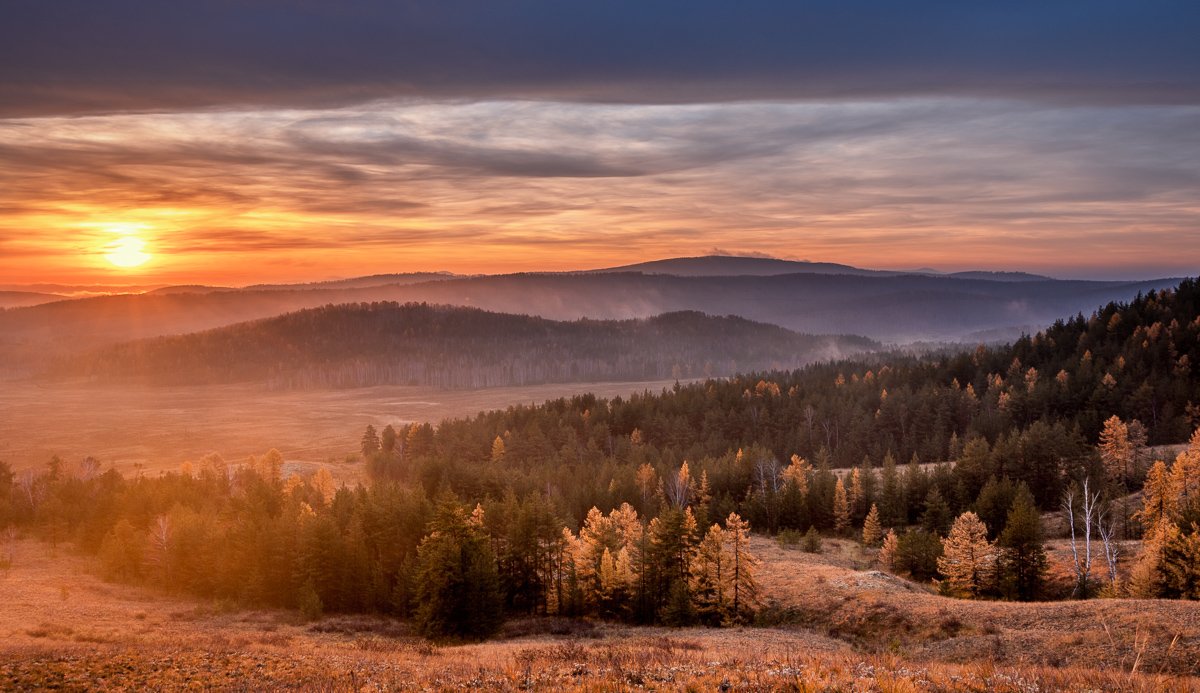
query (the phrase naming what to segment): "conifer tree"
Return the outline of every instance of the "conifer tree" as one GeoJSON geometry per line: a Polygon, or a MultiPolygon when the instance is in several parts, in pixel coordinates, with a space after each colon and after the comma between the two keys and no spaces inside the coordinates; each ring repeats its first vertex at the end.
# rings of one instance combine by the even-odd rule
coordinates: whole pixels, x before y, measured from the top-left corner
{"type": "Polygon", "coordinates": [[[737,623],[745,623],[751,617],[758,602],[759,590],[756,575],[759,562],[750,550],[749,525],[734,512],[727,517],[724,534],[730,558],[731,577],[729,621],[737,623]]]}
{"type": "Polygon", "coordinates": [[[700,621],[708,625],[720,625],[729,606],[728,588],[731,581],[729,557],[724,532],[719,525],[713,524],[698,545],[691,572],[691,591],[700,621]]]}
{"type": "Polygon", "coordinates": [[[921,525],[927,531],[940,536],[944,535],[950,527],[952,516],[952,512],[937,486],[929,490],[924,502],[924,508],[921,518],[921,525]]]}
{"type": "Polygon", "coordinates": [[[844,534],[850,525],[850,509],[846,489],[842,479],[839,477],[836,482],[835,487],[833,503],[833,510],[835,526],[835,530],[839,535],[844,534]]]}
{"type": "Polygon", "coordinates": [[[1031,493],[1018,493],[1008,516],[1006,525],[998,540],[1000,573],[1005,590],[1019,600],[1026,601],[1036,599],[1039,594],[1047,564],[1046,554],[1043,546],[1040,514],[1034,504],[1031,493]]]}
{"type": "Polygon", "coordinates": [[[881,565],[886,569],[890,571],[895,570],[895,563],[896,553],[898,549],[898,537],[893,529],[889,529],[883,540],[882,545],[878,553],[876,558],[881,565]]]}
{"type": "Polygon", "coordinates": [[[858,467],[854,467],[851,472],[850,477],[850,483],[847,491],[847,495],[850,513],[853,518],[860,518],[864,517],[866,507],[865,502],[866,500],[864,490],[862,474],[858,467]]]}
{"type": "Polygon", "coordinates": [[[1121,498],[1122,518],[1122,529],[1125,539],[1129,539],[1130,535],[1129,529],[1128,488],[1134,456],[1134,450],[1129,433],[1129,427],[1115,415],[1107,419],[1101,432],[1098,446],[1106,477],[1113,490],[1121,498]]]}
{"type": "Polygon", "coordinates": [[[1173,598],[1195,600],[1200,599],[1200,533],[1194,525],[1191,532],[1175,534],[1162,544],[1161,569],[1166,596],[1173,598]]]}
{"type": "Polygon", "coordinates": [[[478,639],[486,638],[499,628],[503,619],[503,599],[494,556],[486,534],[453,498],[441,498],[428,534],[418,547],[417,598],[416,620],[420,631],[428,637],[478,639]]]}
{"type": "Polygon", "coordinates": [[[880,497],[879,503],[881,520],[886,526],[895,526],[907,524],[906,510],[904,504],[899,476],[894,458],[890,452],[884,456],[882,467],[880,497]]]}
{"type": "Polygon", "coordinates": [[[967,511],[956,519],[946,539],[942,541],[943,555],[937,561],[938,570],[945,578],[951,592],[969,598],[981,595],[989,586],[989,579],[994,573],[995,552],[987,537],[987,529],[981,520],[974,513],[967,511]]]}
{"type": "Polygon", "coordinates": [[[388,456],[392,456],[396,452],[397,436],[396,431],[392,425],[388,424],[381,433],[380,440],[381,451],[388,456]]]}
{"type": "Polygon", "coordinates": [[[373,425],[368,425],[363,434],[360,447],[363,458],[369,460],[381,450],[381,443],[375,428],[373,425]]]}
{"type": "Polygon", "coordinates": [[[1151,467],[1147,475],[1143,488],[1143,509],[1137,513],[1137,518],[1141,521],[1147,537],[1154,531],[1159,524],[1175,516],[1177,499],[1173,488],[1171,474],[1166,464],[1159,459],[1151,467]]]}
{"type": "Polygon", "coordinates": [[[868,547],[877,545],[883,537],[882,528],[879,519],[879,513],[876,505],[872,504],[870,509],[864,522],[862,537],[863,544],[868,547]]]}

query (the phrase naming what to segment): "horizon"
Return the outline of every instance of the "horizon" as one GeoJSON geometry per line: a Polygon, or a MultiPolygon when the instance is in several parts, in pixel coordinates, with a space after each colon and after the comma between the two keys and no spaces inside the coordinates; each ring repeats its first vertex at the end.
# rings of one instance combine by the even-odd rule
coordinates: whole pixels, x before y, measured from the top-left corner
{"type": "MultiPolygon", "coordinates": [[[[1166,279],[1182,279],[1200,275],[1200,270],[1175,273],[1130,269],[1099,274],[1085,270],[1053,274],[1029,269],[987,268],[968,266],[941,268],[928,266],[908,267],[871,267],[837,262],[772,256],[761,253],[742,254],[714,248],[719,252],[644,259],[603,266],[576,267],[564,269],[518,269],[510,271],[459,272],[437,267],[351,274],[307,275],[284,276],[272,281],[209,283],[198,277],[189,282],[154,281],[154,274],[96,277],[102,281],[82,282],[44,280],[0,283],[0,291],[57,293],[67,298],[85,298],[93,296],[145,293],[167,288],[193,286],[207,288],[242,290],[271,285],[296,285],[330,283],[381,276],[405,276],[417,274],[440,274],[455,278],[462,278],[524,274],[562,274],[583,273],[678,260],[709,259],[737,259],[768,260],[817,265],[843,265],[850,269],[909,275],[948,276],[968,273],[1032,275],[1055,281],[1082,281],[1135,283],[1166,279]]],[[[804,273],[803,268],[797,268],[794,273],[804,273]]]]}

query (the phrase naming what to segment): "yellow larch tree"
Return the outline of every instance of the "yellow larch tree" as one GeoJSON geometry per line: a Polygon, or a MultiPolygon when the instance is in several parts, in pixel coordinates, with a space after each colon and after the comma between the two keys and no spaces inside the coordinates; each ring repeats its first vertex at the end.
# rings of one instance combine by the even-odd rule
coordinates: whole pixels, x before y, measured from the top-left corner
{"type": "Polygon", "coordinates": [[[943,540],[943,555],[937,562],[939,571],[945,578],[951,592],[968,598],[979,596],[987,589],[988,583],[994,574],[995,550],[987,538],[986,526],[975,513],[968,511],[959,516],[955,521],[947,538],[943,540]]]}

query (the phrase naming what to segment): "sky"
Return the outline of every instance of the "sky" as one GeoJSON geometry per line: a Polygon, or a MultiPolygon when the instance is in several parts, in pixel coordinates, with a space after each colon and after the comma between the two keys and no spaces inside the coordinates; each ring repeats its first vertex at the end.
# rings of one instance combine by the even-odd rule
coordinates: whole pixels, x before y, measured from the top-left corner
{"type": "Polygon", "coordinates": [[[1200,3],[1157,0],[826,2],[471,0],[320,2],[313,0],[80,1],[6,0],[0,7],[0,283],[253,283],[434,270],[474,273],[592,268],[715,251],[890,268],[1025,270],[1064,277],[1133,278],[1200,273],[1200,3]]]}

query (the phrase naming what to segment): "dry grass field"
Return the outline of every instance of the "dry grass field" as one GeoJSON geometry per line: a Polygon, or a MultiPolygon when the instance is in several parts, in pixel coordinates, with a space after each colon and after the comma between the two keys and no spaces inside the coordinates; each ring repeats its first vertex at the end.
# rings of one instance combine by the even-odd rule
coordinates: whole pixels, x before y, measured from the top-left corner
{"type": "MultiPolygon", "coordinates": [[[[256,386],[201,386],[181,388],[111,388],[81,384],[0,383],[0,459],[17,468],[44,465],[55,453],[68,461],[91,455],[125,473],[174,469],[182,462],[216,451],[232,462],[277,447],[289,462],[312,464],[341,459],[357,450],[359,433],[368,423],[380,427],[390,423],[436,421],[519,404],[537,403],[582,392],[592,392],[602,397],[624,396],[645,390],[657,392],[674,381],[628,383],[560,384],[467,391],[395,386],[339,390],[269,391],[256,386]]],[[[354,470],[341,469],[340,480],[350,480],[354,470]]]]}
{"type": "Polygon", "coordinates": [[[755,538],[755,547],[763,559],[762,583],[781,625],[751,628],[674,630],[543,619],[511,621],[497,640],[483,644],[435,645],[414,637],[404,623],[367,617],[330,617],[307,624],[290,612],[242,610],[99,581],[87,560],[27,539],[14,543],[12,568],[0,575],[0,688],[78,690],[214,689],[219,690],[622,690],[1083,691],[1200,691],[1195,675],[1200,645],[1200,605],[1175,602],[1101,601],[1028,605],[955,601],[866,568],[866,557],[851,542],[826,542],[826,554],[806,554],[755,538]]]}

